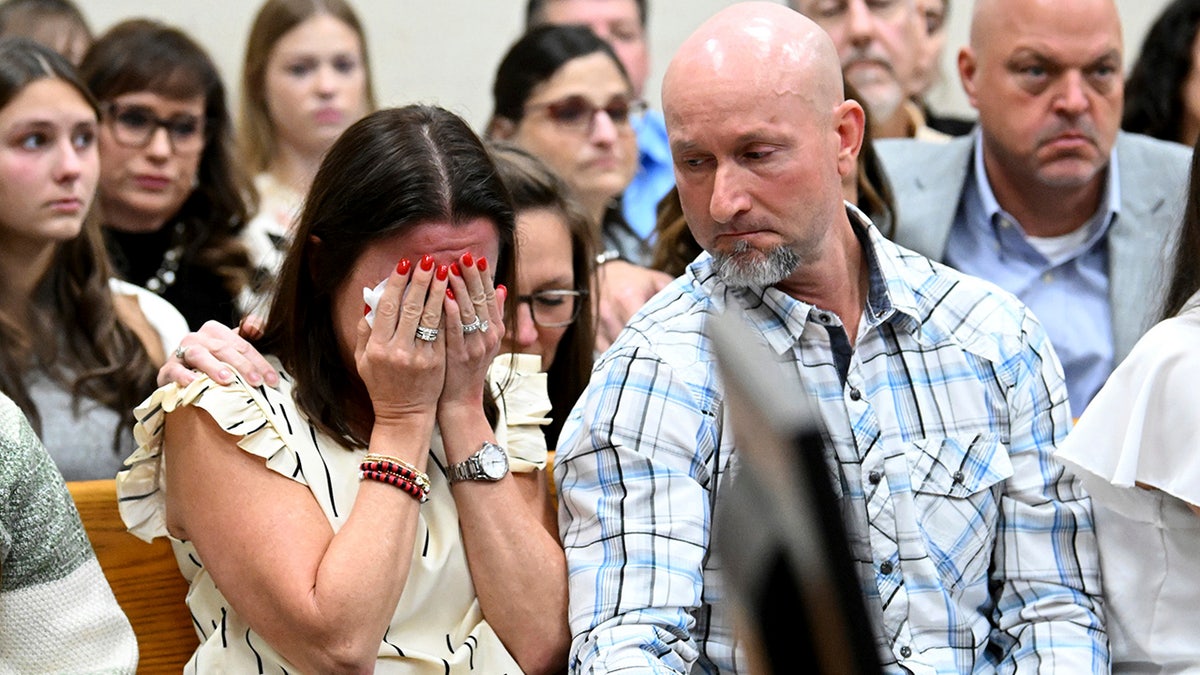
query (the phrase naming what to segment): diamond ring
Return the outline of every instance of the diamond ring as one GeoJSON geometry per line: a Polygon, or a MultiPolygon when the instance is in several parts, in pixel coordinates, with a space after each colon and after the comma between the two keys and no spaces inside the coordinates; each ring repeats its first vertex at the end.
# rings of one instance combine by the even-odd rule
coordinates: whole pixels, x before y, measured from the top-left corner
{"type": "MultiPolygon", "coordinates": [[[[487,333],[490,327],[488,320],[484,320],[479,324],[478,330],[482,333],[487,333]]],[[[478,316],[477,319],[478,322],[478,316]]]]}
{"type": "Polygon", "coordinates": [[[462,330],[463,334],[469,334],[483,329],[483,324],[477,314],[474,320],[470,323],[462,326],[462,330]]]}
{"type": "Polygon", "coordinates": [[[186,362],[186,355],[190,347],[180,344],[174,351],[174,356],[182,362],[186,362]]]}
{"type": "Polygon", "coordinates": [[[428,342],[432,342],[435,341],[440,331],[438,328],[432,328],[420,325],[416,329],[416,337],[421,340],[428,342]]]}

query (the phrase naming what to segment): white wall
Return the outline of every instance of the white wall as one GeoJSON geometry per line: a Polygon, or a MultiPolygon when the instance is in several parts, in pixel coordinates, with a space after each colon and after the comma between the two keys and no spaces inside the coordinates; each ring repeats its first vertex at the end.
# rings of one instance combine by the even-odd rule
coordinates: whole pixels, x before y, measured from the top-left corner
{"type": "MultiPolygon", "coordinates": [[[[490,93],[494,72],[503,54],[522,31],[525,0],[352,0],[366,31],[376,90],[381,105],[400,105],[412,102],[437,103],[460,114],[481,130],[491,112],[490,93]]],[[[225,77],[232,97],[236,99],[242,58],[250,23],[261,2],[254,0],[76,0],[97,34],[122,19],[140,15],[160,19],[184,29],[206,47],[225,77]]],[[[734,0],[650,0],[649,28],[652,51],[652,73],[644,95],[657,107],[660,77],[675,48],[707,17],[734,0]]]]}
{"type": "MultiPolygon", "coordinates": [[[[462,115],[480,130],[490,113],[490,90],[494,71],[503,53],[522,29],[525,0],[352,0],[366,28],[376,87],[381,105],[397,105],[416,101],[437,103],[462,115]]],[[[97,33],[123,18],[140,15],[155,17],[177,25],[196,37],[210,52],[220,68],[235,100],[245,39],[258,2],[244,0],[77,0],[97,33]]],[[[653,60],[645,97],[657,106],[661,74],[675,48],[705,18],[735,0],[650,0],[649,28],[653,60]]],[[[933,105],[940,110],[968,116],[973,114],[961,91],[954,65],[958,48],[965,43],[974,0],[951,0],[949,34],[943,65],[943,79],[932,95],[933,105]]],[[[1116,0],[1125,28],[1126,52],[1130,63],[1139,49],[1146,29],[1169,0],[1116,0]]]]}

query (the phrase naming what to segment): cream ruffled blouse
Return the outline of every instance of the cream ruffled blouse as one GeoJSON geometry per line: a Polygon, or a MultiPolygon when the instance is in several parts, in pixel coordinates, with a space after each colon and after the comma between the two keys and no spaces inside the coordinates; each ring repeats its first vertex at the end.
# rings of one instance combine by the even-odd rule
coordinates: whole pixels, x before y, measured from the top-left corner
{"type": "MultiPolygon", "coordinates": [[[[279,388],[253,387],[240,378],[224,387],[203,376],[182,389],[173,384],[160,388],[136,410],[135,436],[139,445],[117,480],[121,515],[131,532],[145,540],[167,535],[165,512],[165,479],[162,437],[165,416],[179,406],[194,405],[205,409],[229,434],[241,436],[238,447],[265,460],[267,468],[308,486],[336,532],[347,518],[359,487],[359,467],[367,449],[349,450],[308,423],[292,401],[290,376],[282,372],[279,388]]],[[[434,435],[431,449],[429,501],[421,507],[410,573],[389,628],[379,647],[376,673],[517,673],[522,672],[482,616],[466,560],[455,505],[445,473],[447,464],[439,433],[434,435]]],[[[232,672],[298,672],[241,619],[218,590],[190,542],[171,539],[182,573],[191,583],[187,600],[201,643],[185,671],[232,672]]],[[[537,355],[503,355],[489,369],[489,381],[502,411],[495,435],[509,453],[511,471],[526,472],[545,468],[547,453],[541,426],[548,423],[549,402],[537,355]]]]}

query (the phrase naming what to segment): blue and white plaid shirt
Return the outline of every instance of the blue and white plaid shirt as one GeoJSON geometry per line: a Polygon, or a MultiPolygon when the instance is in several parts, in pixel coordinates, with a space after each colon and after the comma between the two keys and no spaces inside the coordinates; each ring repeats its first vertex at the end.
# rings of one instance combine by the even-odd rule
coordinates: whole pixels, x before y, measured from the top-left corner
{"type": "Polygon", "coordinates": [[[707,321],[726,310],[742,312],[779,362],[781,377],[795,376],[815,399],[832,443],[828,460],[885,670],[898,673],[1109,672],[1109,653],[1102,615],[1097,554],[1088,499],[1050,454],[1070,428],[1062,371],[1040,324],[1015,298],[987,283],[958,273],[884,240],[856,210],[849,211],[867,255],[870,294],[853,351],[837,316],[771,288],[733,289],[716,277],[707,254],[642,309],[596,366],[590,385],[565,426],[557,457],[560,523],[569,569],[572,672],[746,673],[710,537],[714,505],[740,461],[727,425],[707,321]]]}

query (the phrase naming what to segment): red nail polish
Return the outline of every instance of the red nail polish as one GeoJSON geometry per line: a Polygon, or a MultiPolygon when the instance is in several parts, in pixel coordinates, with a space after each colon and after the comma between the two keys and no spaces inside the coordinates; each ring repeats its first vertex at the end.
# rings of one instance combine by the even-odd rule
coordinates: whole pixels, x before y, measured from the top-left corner
{"type": "Polygon", "coordinates": [[[460,267],[456,261],[450,265],[450,272],[454,275],[458,277],[462,276],[460,267]]]}
{"type": "Polygon", "coordinates": [[[452,300],[456,299],[455,298],[455,295],[453,289],[448,287],[446,290],[446,296],[452,300]]]}
{"type": "Polygon", "coordinates": [[[365,316],[370,313],[371,309],[369,305],[368,304],[364,304],[364,316],[365,316]]]}
{"type": "Polygon", "coordinates": [[[448,267],[445,265],[439,265],[437,270],[436,275],[437,280],[442,281],[446,280],[448,273],[448,267]]]}
{"type": "Polygon", "coordinates": [[[503,284],[499,284],[496,288],[497,292],[501,292],[505,294],[505,297],[507,294],[507,290],[505,285],[503,284]]]}
{"type": "Polygon", "coordinates": [[[433,269],[434,264],[434,260],[432,256],[426,253],[422,258],[420,263],[421,269],[425,271],[429,271],[433,269]]]}
{"type": "Polygon", "coordinates": [[[480,257],[477,264],[478,269],[482,272],[487,270],[488,265],[486,257],[480,257]]]}
{"type": "Polygon", "coordinates": [[[461,260],[464,267],[472,267],[474,264],[474,259],[471,253],[467,252],[468,253],[464,253],[461,260]]]}
{"type": "Polygon", "coordinates": [[[411,267],[411,262],[406,258],[402,258],[398,263],[396,269],[397,274],[404,275],[408,273],[411,267]]]}

